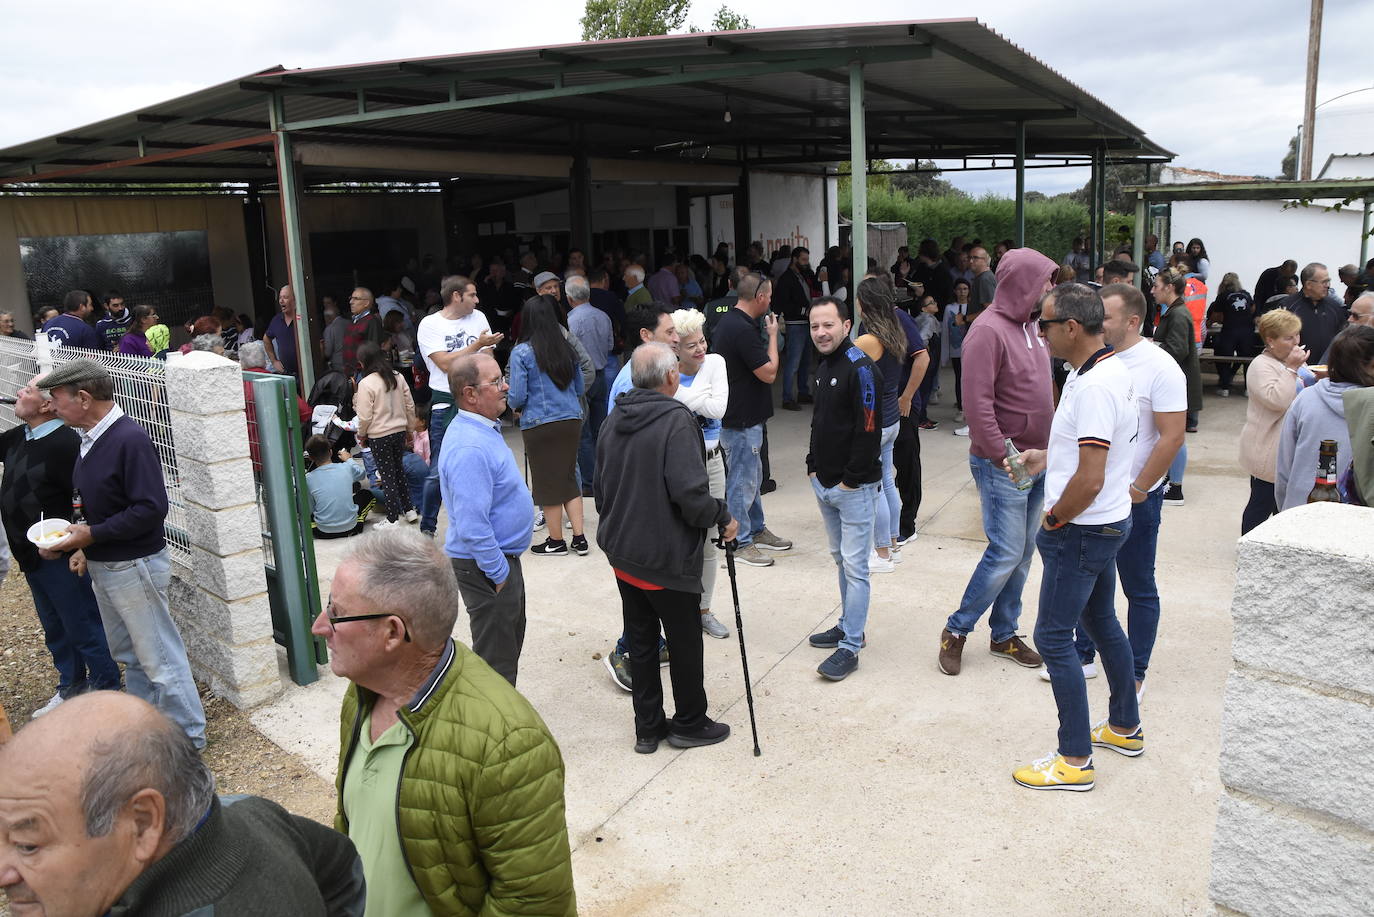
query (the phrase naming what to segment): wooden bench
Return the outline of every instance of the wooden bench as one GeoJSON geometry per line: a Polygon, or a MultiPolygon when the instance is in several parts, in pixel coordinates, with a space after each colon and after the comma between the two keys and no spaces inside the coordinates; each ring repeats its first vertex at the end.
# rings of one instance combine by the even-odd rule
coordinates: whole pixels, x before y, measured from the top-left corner
{"type": "Polygon", "coordinates": [[[1199,355],[1199,363],[1205,370],[1209,365],[1214,373],[1219,364],[1234,364],[1238,370],[1237,375],[1243,383],[1246,367],[1253,361],[1254,357],[1236,356],[1223,356],[1214,354],[1211,350],[1203,349],[1199,355]]]}

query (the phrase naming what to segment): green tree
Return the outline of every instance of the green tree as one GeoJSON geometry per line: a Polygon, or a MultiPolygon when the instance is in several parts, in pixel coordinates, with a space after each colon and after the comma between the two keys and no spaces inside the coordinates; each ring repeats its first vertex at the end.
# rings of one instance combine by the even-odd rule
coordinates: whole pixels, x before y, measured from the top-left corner
{"type": "Polygon", "coordinates": [[[707,29],[700,29],[694,25],[690,27],[690,32],[721,31],[736,31],[752,29],[752,24],[745,15],[732,10],[728,6],[723,5],[717,10],[707,29]]]}
{"type": "Polygon", "coordinates": [[[1299,134],[1295,133],[1290,140],[1287,151],[1281,162],[1281,168],[1279,178],[1283,180],[1295,180],[1297,176],[1297,159],[1299,144],[1299,134]]]}
{"type": "Polygon", "coordinates": [[[664,34],[681,28],[687,16],[691,0],[586,0],[582,24],[582,40],[587,41],[664,34]]]}
{"type": "MultiPolygon", "coordinates": [[[[1122,187],[1146,184],[1146,166],[1142,164],[1124,164],[1114,165],[1108,164],[1106,168],[1106,202],[1108,211],[1119,213],[1134,213],[1135,202],[1132,196],[1123,192],[1122,187]]],[[[1063,197],[1091,208],[1093,197],[1091,178],[1083,187],[1056,197],[1063,197]]]]}
{"type": "Polygon", "coordinates": [[[905,173],[899,172],[890,176],[891,186],[906,193],[911,197],[932,196],[967,196],[964,192],[940,177],[942,173],[930,159],[912,163],[907,167],[905,173]]]}

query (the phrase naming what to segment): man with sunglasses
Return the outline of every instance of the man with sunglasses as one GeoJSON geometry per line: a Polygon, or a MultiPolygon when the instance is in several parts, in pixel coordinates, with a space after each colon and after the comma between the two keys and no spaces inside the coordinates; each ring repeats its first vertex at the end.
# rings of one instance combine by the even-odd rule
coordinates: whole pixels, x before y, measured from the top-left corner
{"type": "Polygon", "coordinates": [[[530,546],[534,523],[534,505],[514,456],[501,435],[499,419],[506,409],[508,386],[494,357],[484,352],[461,356],[450,364],[448,379],[456,407],[437,466],[443,501],[450,513],[444,548],[452,564],[471,624],[473,650],[514,686],[526,627],[525,590],[520,557],[530,546]]]}
{"type": "MultiPolygon", "coordinates": [[[[1047,449],[1027,449],[1019,457],[1027,472],[1044,476],[1045,504],[1049,507],[1034,537],[1043,565],[1035,641],[1049,672],[1060,721],[1057,749],[1013,773],[1015,782],[1030,789],[1084,791],[1094,787],[1093,746],[1104,747],[1133,758],[1144,751],[1144,735],[1140,727],[1132,647],[1115,614],[1116,556],[1132,529],[1131,472],[1140,428],[1132,373],[1104,339],[1104,306],[1097,292],[1083,284],[1069,283],[1057,287],[1043,299],[1038,326],[1054,357],[1073,365],[1055,412],[1047,449]],[[1074,645],[1075,626],[1081,627],[1097,646],[1111,691],[1108,717],[1092,727],[1083,669],[1074,645]]],[[[1013,475],[1008,459],[1003,461],[1004,474],[1013,475]]]]}
{"type": "MultiPolygon", "coordinates": [[[[459,586],[436,544],[411,530],[387,530],[362,536],[338,566],[326,608],[316,618],[311,632],[327,641],[332,672],[351,681],[341,708],[342,743],[336,782],[338,799],[335,826],[353,841],[364,866],[367,913],[403,917],[437,914],[576,914],[564,800],[564,766],[558,746],[529,702],[478,656],[451,637],[459,606],[459,586]]],[[[453,391],[468,402],[476,386],[462,375],[463,362],[478,362],[483,383],[495,360],[486,355],[459,359],[453,391]]],[[[450,462],[471,449],[458,445],[444,453],[450,462]]],[[[450,428],[458,438],[467,422],[461,413],[450,428]]]]}

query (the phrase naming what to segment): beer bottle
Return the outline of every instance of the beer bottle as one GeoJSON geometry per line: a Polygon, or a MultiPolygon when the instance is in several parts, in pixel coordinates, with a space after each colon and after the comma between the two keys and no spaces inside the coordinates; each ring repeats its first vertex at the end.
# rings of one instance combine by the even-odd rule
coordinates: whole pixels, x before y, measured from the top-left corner
{"type": "Polygon", "coordinates": [[[1019,450],[1015,446],[1011,438],[1005,438],[1004,444],[1007,463],[1012,472],[1012,479],[1017,489],[1023,491],[1030,489],[1033,483],[1032,476],[1027,472],[1019,450]]]}
{"type": "Polygon", "coordinates": [[[1319,465],[1315,483],[1307,498],[1306,503],[1329,502],[1342,502],[1337,486],[1337,441],[1327,439],[1322,441],[1319,448],[1319,465]]]}

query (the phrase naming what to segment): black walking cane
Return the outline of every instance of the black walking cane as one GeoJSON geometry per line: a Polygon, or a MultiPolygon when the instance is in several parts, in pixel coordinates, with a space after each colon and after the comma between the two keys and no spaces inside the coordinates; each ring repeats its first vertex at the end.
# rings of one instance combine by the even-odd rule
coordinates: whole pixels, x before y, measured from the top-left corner
{"type": "Polygon", "coordinates": [[[737,547],[737,540],[724,541],[723,526],[716,544],[725,551],[727,570],[731,586],[737,633],[739,642],[749,716],[754,743],[754,753],[756,757],[761,755],[753,699],[743,632],[743,628],[737,584],[734,553],[737,547]]]}

